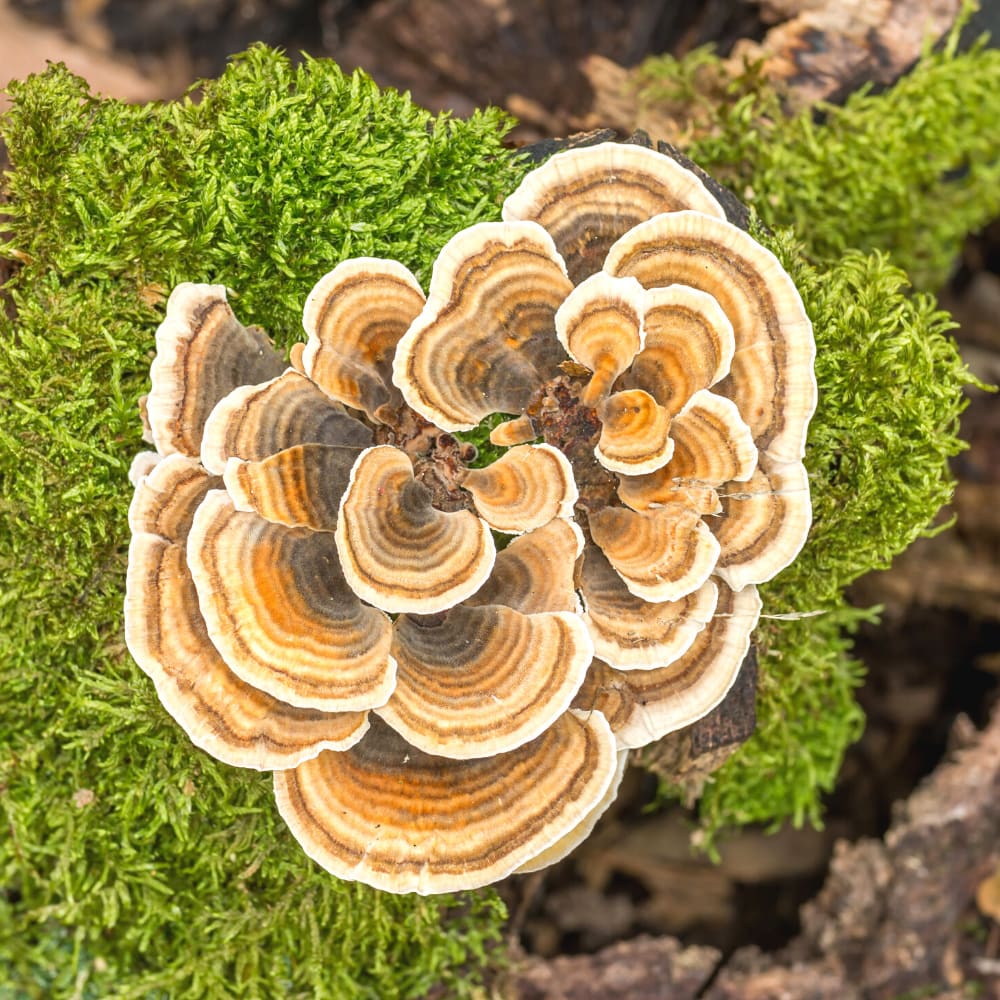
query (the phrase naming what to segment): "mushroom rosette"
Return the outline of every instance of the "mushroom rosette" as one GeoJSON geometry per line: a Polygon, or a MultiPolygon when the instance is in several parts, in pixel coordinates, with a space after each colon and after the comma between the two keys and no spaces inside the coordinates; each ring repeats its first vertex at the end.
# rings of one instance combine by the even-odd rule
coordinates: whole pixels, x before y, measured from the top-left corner
{"type": "Polygon", "coordinates": [[[321,279],[307,299],[303,321],[308,338],[288,367],[261,332],[236,320],[222,286],[181,284],[169,297],[144,413],[154,452],[136,458],[125,638],[167,708],[198,746],[230,764],[274,771],[278,809],[307,853],[332,873],[392,891],[431,893],[474,887],[557,861],[583,839],[615,795],[627,752],[702,718],[723,699],[740,669],[761,607],[754,586],[776,575],[800,550],[810,524],[809,490],[802,462],[806,427],[815,404],[812,330],[794,286],[772,255],[734,225],[697,177],[665,156],[636,146],[610,144],[558,154],[528,177],[504,205],[503,222],[478,224],[452,238],[435,264],[427,296],[405,266],[373,257],[345,261],[321,279]],[[490,465],[472,468],[475,449],[454,436],[498,412],[510,416],[490,436],[508,450],[490,465]]]}

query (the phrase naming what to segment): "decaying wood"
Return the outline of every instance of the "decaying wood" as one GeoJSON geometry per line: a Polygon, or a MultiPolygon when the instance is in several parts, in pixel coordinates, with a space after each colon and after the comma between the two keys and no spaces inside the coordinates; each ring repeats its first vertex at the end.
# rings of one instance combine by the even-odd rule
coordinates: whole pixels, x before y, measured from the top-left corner
{"type": "Polygon", "coordinates": [[[827,880],[819,895],[802,909],[802,932],[784,951],[768,956],[754,948],[740,949],[714,973],[718,953],[706,948],[683,948],[674,938],[638,939],[597,953],[545,961],[535,959],[517,973],[508,993],[519,1000],[616,996],[678,1000],[696,996],[709,1000],[886,1000],[931,989],[937,999],[969,997],[966,987],[975,983],[979,996],[1000,997],[1000,963],[986,954],[968,956],[968,925],[984,918],[976,904],[977,889],[1000,867],[1000,710],[985,730],[977,733],[966,720],[958,725],[956,741],[963,745],[901,807],[885,839],[838,843],[827,880]]]}
{"type": "Polygon", "coordinates": [[[756,725],[757,656],[752,647],[741,667],[735,683],[723,701],[709,714],[697,722],[637,751],[637,760],[641,765],[683,789],[687,805],[692,806],[700,796],[706,781],[753,733],[756,725]]]}
{"type": "Polygon", "coordinates": [[[624,1000],[695,1000],[718,964],[720,953],[714,949],[705,947],[685,948],[672,938],[641,937],[614,945],[594,955],[557,958],[549,962],[534,961],[516,975],[509,991],[512,1000],[604,1000],[614,997],[624,1000]]]}
{"type": "Polygon", "coordinates": [[[939,39],[953,24],[961,5],[960,0],[769,0],[772,15],[789,19],[771,29],[760,43],[746,41],[736,44],[729,63],[737,73],[745,61],[763,60],[763,75],[786,88],[788,106],[795,111],[821,100],[837,102],[866,82],[889,86],[917,60],[926,41],[939,39]]]}

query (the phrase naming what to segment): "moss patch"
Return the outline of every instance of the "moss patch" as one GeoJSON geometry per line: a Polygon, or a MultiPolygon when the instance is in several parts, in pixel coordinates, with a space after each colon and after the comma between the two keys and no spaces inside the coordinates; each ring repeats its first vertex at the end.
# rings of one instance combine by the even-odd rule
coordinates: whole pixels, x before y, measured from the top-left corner
{"type": "Polygon", "coordinates": [[[1000,133],[995,126],[1000,109],[1000,50],[985,48],[982,41],[963,54],[956,52],[960,33],[973,8],[966,2],[963,15],[940,49],[925,56],[912,72],[882,94],[863,89],[851,95],[843,106],[821,106],[819,116],[811,108],[789,118],[781,112],[781,95],[764,83],[754,65],[734,79],[726,75],[719,60],[703,48],[680,60],[665,56],[647,61],[636,75],[639,101],[684,109],[690,138],[685,151],[704,168],[725,182],[771,226],[793,226],[812,258],[834,261],[848,249],[887,251],[919,289],[935,290],[944,284],[965,236],[1000,214],[1000,133]]]}
{"type": "Polygon", "coordinates": [[[295,70],[275,52],[255,47],[206,88],[200,101],[139,108],[92,98],[83,83],[60,67],[10,88],[14,103],[4,128],[14,169],[7,179],[13,233],[5,253],[26,263],[7,287],[17,311],[16,323],[0,316],[0,683],[0,768],[5,834],[0,840],[0,992],[42,997],[68,996],[79,987],[98,997],[190,996],[421,997],[436,983],[457,997],[473,991],[498,936],[504,909],[492,892],[428,900],[391,896],[333,880],[307,859],[275,813],[269,776],[229,769],[193,749],[162,709],[149,682],[127,656],[121,637],[129,458],[141,447],[135,400],[145,389],[163,293],[179,280],[223,282],[234,289],[237,315],[265,326],[283,347],[300,337],[301,305],[315,280],[346,256],[373,254],[401,259],[425,281],[437,251],[456,230],[499,214],[499,201],[522,171],[501,148],[502,115],[489,111],[463,122],[433,117],[394,92],[381,93],[364,75],[344,76],[331,62],[309,62],[295,70]]]}
{"type": "MultiPolygon", "coordinates": [[[[200,100],[137,108],[91,98],[84,84],[60,67],[10,88],[14,103],[2,127],[15,169],[5,179],[13,233],[2,251],[21,265],[6,288],[18,318],[0,317],[0,790],[7,836],[0,838],[0,993],[29,997],[303,996],[419,997],[439,983],[449,997],[472,993],[495,954],[503,908],[491,892],[436,899],[396,898],[331,879],[308,861],[275,814],[268,777],[227,768],[193,749],[158,704],[151,684],[126,655],[121,636],[129,460],[140,447],[136,399],[148,386],[148,368],[164,293],[179,280],[218,281],[233,288],[237,315],[266,327],[282,347],[298,339],[301,304],[315,279],[345,257],[367,254],[399,258],[426,283],[436,251],[460,228],[499,216],[499,203],[530,167],[501,147],[503,116],[487,111],[464,122],[432,117],[400,96],[318,60],[293,69],[281,55],[255,47],[205,88],[200,100]]],[[[967,210],[952,224],[944,207],[932,213],[934,253],[917,250],[920,212],[870,216],[873,189],[848,183],[870,163],[871,146],[850,145],[850,130],[763,123],[752,111],[772,99],[760,93],[725,111],[695,154],[737,181],[771,178],[753,199],[775,235],[763,237],[793,272],[816,325],[822,395],[808,446],[817,524],[802,558],[765,589],[767,614],[825,611],[822,616],[763,622],[760,730],[709,787],[703,805],[707,833],[747,820],[816,817],[819,792],[831,784],[844,747],[861,725],[851,691],[859,679],[840,627],[857,619],[838,596],[848,580],[887,560],[921,532],[950,491],[945,459],[960,447],[954,431],[966,375],[931,297],[909,297],[904,275],[874,247],[935,273],[962,228],[989,211],[980,137],[960,130],[918,194],[926,206],[959,190],[967,210]],[[796,221],[813,263],[781,226],[796,221]],[[942,179],[940,167],[966,163],[966,175],[942,179]],[[803,161],[811,144],[829,179],[803,161]],[[787,156],[762,146],[785,142],[787,156]]],[[[978,91],[993,70],[992,54],[932,57],[896,97],[857,99],[872,123],[883,100],[889,130],[941,99],[993,120],[998,99],[978,91]]],[[[914,162],[938,156],[939,130],[887,146],[876,188],[904,199],[914,162]]]]}

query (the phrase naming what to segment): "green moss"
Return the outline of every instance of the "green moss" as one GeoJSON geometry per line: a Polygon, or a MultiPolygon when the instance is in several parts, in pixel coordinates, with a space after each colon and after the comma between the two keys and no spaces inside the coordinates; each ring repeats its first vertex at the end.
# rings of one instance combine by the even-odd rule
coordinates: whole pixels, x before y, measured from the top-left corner
{"type": "Polygon", "coordinates": [[[1000,135],[995,124],[1000,113],[1000,51],[987,49],[980,43],[960,55],[956,50],[961,27],[972,8],[966,3],[965,13],[940,50],[925,56],[913,71],[881,95],[864,89],[851,95],[843,106],[823,106],[819,119],[812,108],[790,117],[782,115],[780,95],[761,81],[758,67],[750,66],[736,79],[726,79],[718,59],[702,48],[683,60],[662,57],[646,63],[638,76],[639,100],[649,104],[683,104],[691,116],[694,139],[687,151],[703,168],[720,177],[771,226],[793,226],[813,258],[834,261],[847,249],[886,250],[919,288],[934,290],[944,283],[965,235],[992,220],[1000,211],[1000,135]]]}
{"type": "MultiPolygon", "coordinates": [[[[24,264],[6,288],[17,321],[0,312],[0,794],[6,835],[0,841],[0,992],[18,997],[421,996],[437,983],[452,997],[472,992],[494,958],[503,908],[491,892],[436,899],[398,898],[334,881],[307,860],[275,814],[268,777],[224,767],[192,748],[159,706],[152,686],[127,656],[121,637],[129,460],[140,447],[136,400],[145,389],[162,294],[179,280],[220,281],[234,289],[237,315],[266,327],[283,347],[300,337],[300,305],[316,278],[348,255],[371,254],[401,259],[426,283],[436,252],[456,230],[499,215],[499,202],[529,167],[502,148],[503,116],[487,111],[465,122],[432,117],[400,96],[318,60],[293,69],[280,54],[254,47],[192,101],[138,108],[96,99],[61,66],[10,88],[14,103],[2,126],[15,169],[5,180],[12,216],[5,252],[24,264]]],[[[842,247],[881,248],[912,262],[939,260],[916,250],[916,215],[868,215],[872,194],[841,179],[836,213],[810,167],[772,151],[744,164],[763,136],[804,149],[793,128],[759,122],[748,109],[747,136],[727,116],[700,153],[708,165],[773,179],[757,205],[774,234],[758,233],[792,269],[816,325],[822,394],[807,453],[817,524],[802,558],[765,589],[768,614],[825,613],[795,620],[766,619],[758,634],[762,664],[759,732],[710,785],[703,804],[707,833],[747,820],[816,817],[818,791],[830,786],[844,747],[861,725],[851,691],[860,677],[841,630],[858,619],[839,598],[848,580],[886,561],[924,529],[950,490],[945,461],[960,446],[954,431],[966,377],[931,297],[909,297],[904,276],[881,252],[840,252],[842,247]],[[780,224],[797,221],[812,264],[780,224]]],[[[974,104],[993,57],[936,57],[915,72],[914,106],[933,107],[940,86],[964,109],[974,104]]],[[[917,153],[913,136],[882,163],[885,189],[907,185],[917,153]]],[[[966,215],[947,232],[946,209],[932,213],[933,241],[945,243],[986,210],[970,193],[966,215]]],[[[983,183],[978,145],[966,154],[967,178],[939,183],[939,199],[983,183]]],[[[846,125],[834,147],[867,163],[865,147],[850,150],[846,125]]],[[[875,122],[879,98],[864,97],[858,107],[875,122]]],[[[886,98],[890,124],[903,116],[902,104],[886,98]]]]}
{"type": "Polygon", "coordinates": [[[28,262],[8,285],[18,321],[0,318],[0,713],[0,772],[5,834],[0,840],[0,993],[42,997],[70,996],[82,983],[96,996],[423,996],[435,983],[460,996],[475,988],[497,939],[504,909],[492,892],[438,899],[398,898],[330,879],[304,856],[275,813],[269,777],[221,766],[190,746],[158,704],[152,686],[126,655],[120,635],[127,533],[128,463],[140,446],[135,399],[145,390],[159,307],[145,301],[180,280],[221,281],[238,291],[237,313],[266,327],[283,346],[300,337],[301,302],[316,279],[348,255],[374,254],[401,259],[425,280],[438,249],[457,229],[498,215],[500,198],[522,171],[500,145],[504,119],[490,111],[463,122],[433,117],[394,92],[381,93],[364,75],[344,76],[330,62],[308,62],[296,70],[277,53],[255,47],[206,88],[199,101],[140,108],[91,98],[83,83],[58,67],[10,88],[14,103],[4,127],[14,170],[7,178],[13,233],[6,251],[28,262]],[[73,796],[85,788],[94,800],[77,806],[73,796]]]}

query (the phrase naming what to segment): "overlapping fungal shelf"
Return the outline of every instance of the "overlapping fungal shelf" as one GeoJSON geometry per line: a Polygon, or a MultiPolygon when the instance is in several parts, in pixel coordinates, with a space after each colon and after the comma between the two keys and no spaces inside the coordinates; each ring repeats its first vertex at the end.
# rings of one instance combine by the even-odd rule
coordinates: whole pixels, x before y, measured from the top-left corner
{"type": "Polygon", "coordinates": [[[125,619],[127,643],[166,708],[197,746],[231,765],[273,771],[278,809],[308,855],[335,875],[394,892],[436,893],[479,886],[559,860],[585,838],[616,793],[628,752],[697,721],[720,703],[737,675],[761,610],[756,588],[794,560],[810,528],[809,486],[802,463],[807,425],[816,403],[811,326],[793,284],[772,255],[734,225],[698,178],[667,157],[636,146],[609,144],[559,154],[530,174],[504,205],[503,220],[458,232],[440,253],[426,293],[401,263],[373,258],[348,260],[320,279],[304,304],[305,341],[287,366],[261,332],[236,320],[221,286],[183,284],[169,298],[144,409],[152,451],[136,458],[125,619]],[[452,436],[497,412],[508,417],[490,436],[509,450],[485,468],[471,468],[472,449],[452,436]]]}

